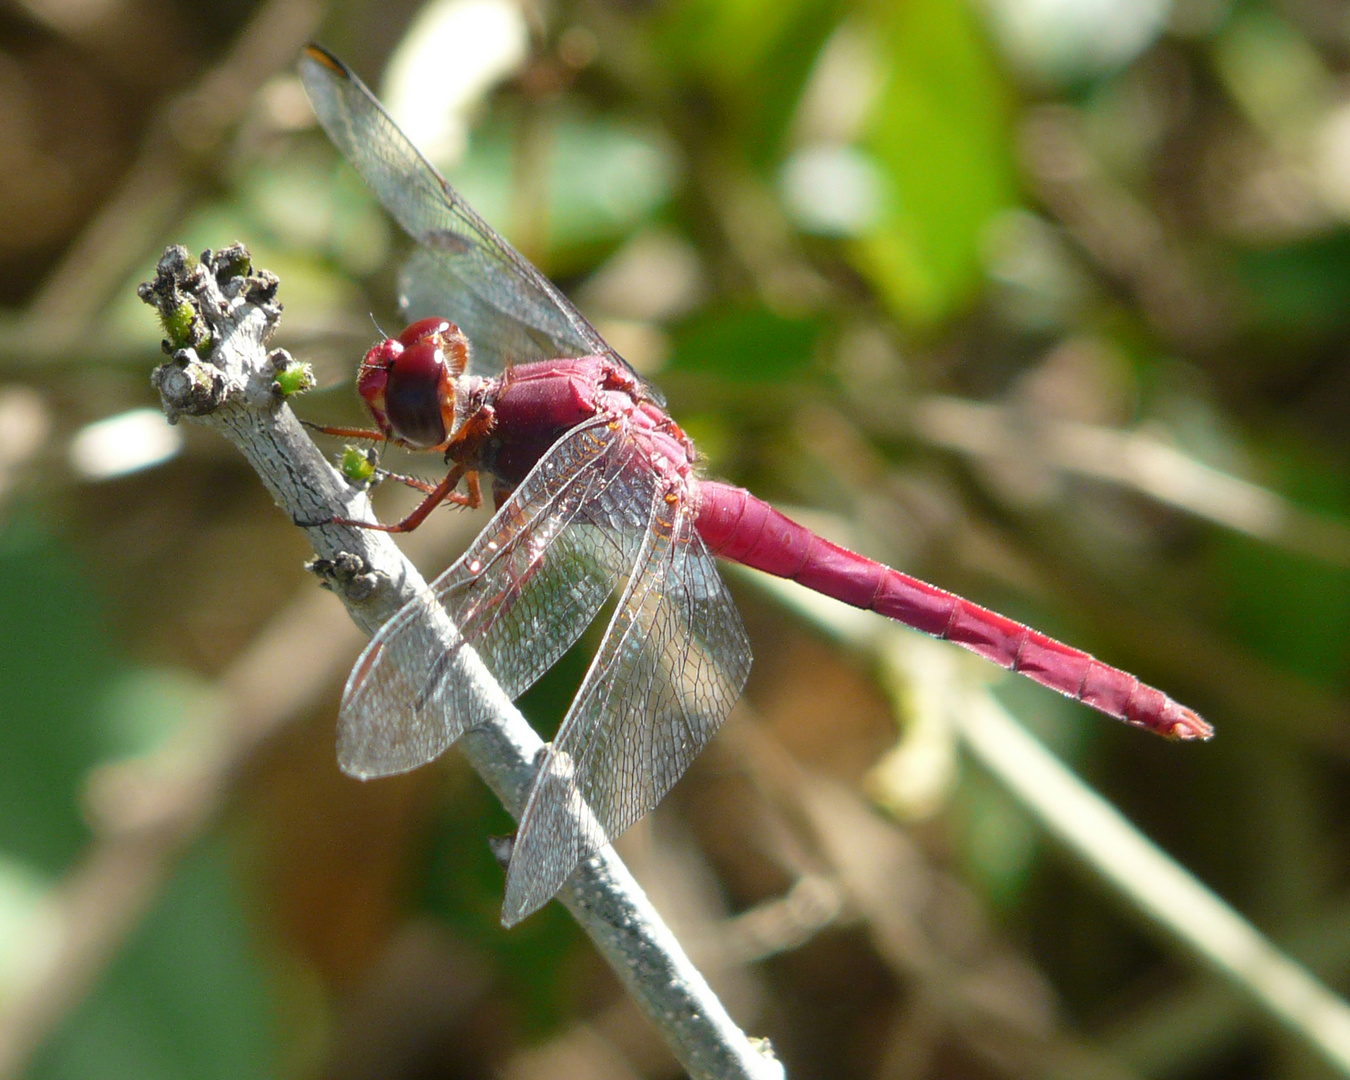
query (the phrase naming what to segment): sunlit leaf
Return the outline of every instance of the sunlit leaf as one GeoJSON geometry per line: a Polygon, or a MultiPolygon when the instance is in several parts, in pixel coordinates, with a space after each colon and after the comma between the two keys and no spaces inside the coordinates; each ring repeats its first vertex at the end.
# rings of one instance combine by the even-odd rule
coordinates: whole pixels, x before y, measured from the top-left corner
{"type": "Polygon", "coordinates": [[[901,320],[921,326],[936,323],[969,302],[980,283],[980,250],[984,232],[995,215],[1016,202],[1008,118],[1009,94],[969,6],[957,0],[916,0],[901,4],[876,6],[869,21],[879,39],[886,80],[869,121],[864,141],[886,180],[886,200],[876,225],[854,248],[858,265],[901,320]]]}

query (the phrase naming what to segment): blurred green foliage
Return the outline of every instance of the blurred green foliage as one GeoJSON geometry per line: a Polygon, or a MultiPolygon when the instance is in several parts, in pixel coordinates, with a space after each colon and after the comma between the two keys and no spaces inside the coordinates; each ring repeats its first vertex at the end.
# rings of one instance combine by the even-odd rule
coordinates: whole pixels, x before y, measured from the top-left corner
{"type": "Polygon", "coordinates": [[[269,970],[260,955],[256,932],[244,915],[227,843],[218,838],[201,846],[183,864],[100,981],[95,993],[66,1019],[63,1029],[31,1069],[30,1075],[47,1080],[72,1080],[93,1076],[143,1080],[200,1077],[220,1080],[275,1076],[280,1064],[277,1009],[269,970]]]}
{"type": "Polygon", "coordinates": [[[28,763],[26,768],[5,769],[1,790],[0,827],[4,851],[10,857],[25,861],[41,874],[56,876],[76,858],[89,839],[76,796],[89,769],[114,752],[125,752],[131,748],[115,745],[103,723],[106,701],[120,666],[104,632],[98,603],[85,571],[72,556],[30,522],[11,522],[0,537],[0,558],[10,587],[3,591],[4,617],[0,619],[0,632],[5,636],[0,651],[8,722],[0,727],[5,761],[28,763]]]}

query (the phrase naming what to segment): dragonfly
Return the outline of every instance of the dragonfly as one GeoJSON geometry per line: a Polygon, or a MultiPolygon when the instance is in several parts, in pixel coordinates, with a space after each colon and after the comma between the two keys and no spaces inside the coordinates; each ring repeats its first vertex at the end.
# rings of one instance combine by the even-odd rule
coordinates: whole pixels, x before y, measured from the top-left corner
{"type": "Polygon", "coordinates": [[[637,375],[554,284],[477,215],[407,138],[355,73],[325,49],[311,44],[301,59],[300,74],[322,127],[417,246],[399,281],[408,328],[370,348],[360,364],[356,385],[376,427],[320,430],[442,454],[449,471],[436,485],[400,477],[426,493],[416,509],[398,523],[332,520],[397,533],[414,529],[440,504],[479,506],[482,478],[489,479],[497,513],[459,559],[376,633],[351,672],[338,715],[338,758],[344,772],[366,779],[412,770],[439,756],[464,732],[489,720],[452,675],[455,650],[471,647],[511,698],[521,695],[573,645],[615,593],[617,600],[597,652],[554,738],[544,751],[523,812],[507,870],[502,922],[509,927],[550,900],[577,866],[656,806],[712,737],[742,692],[752,660],[747,634],[714,560],[718,557],[772,574],[953,643],[1119,720],[1177,739],[1209,739],[1213,730],[1200,716],[1138,678],[1002,615],[832,543],[743,489],[702,476],[693,444],[667,412],[660,392],[637,375]],[[442,609],[457,630],[451,647],[425,627],[428,602],[442,609]]]}

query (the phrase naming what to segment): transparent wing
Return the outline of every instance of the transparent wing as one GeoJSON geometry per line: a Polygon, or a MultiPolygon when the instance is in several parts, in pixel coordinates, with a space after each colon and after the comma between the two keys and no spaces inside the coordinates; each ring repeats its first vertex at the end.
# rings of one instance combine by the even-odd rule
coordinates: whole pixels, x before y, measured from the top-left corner
{"type": "Polygon", "coordinates": [[[453,654],[470,644],[512,699],[525,691],[576,641],[637,556],[646,527],[649,504],[645,496],[634,504],[630,482],[641,459],[625,430],[595,421],[571,431],[543,457],[458,561],[379,630],[366,648],[348,680],[339,714],[338,759],[347,774],[367,778],[408,771],[440,755],[466,730],[485,719],[454,671],[453,654]],[[454,644],[447,651],[437,633],[446,616],[455,628],[454,644]]]}
{"type": "Polygon", "coordinates": [[[473,344],[476,370],[501,370],[507,363],[595,354],[621,359],[560,291],[477,215],[400,130],[366,86],[343,63],[318,46],[308,45],[299,72],[317,115],[328,135],[402,227],[424,248],[410,262],[401,280],[409,319],[434,316],[454,319],[473,344]]]}
{"type": "Polygon", "coordinates": [[[694,511],[682,501],[668,502],[659,489],[651,493],[651,525],[602,644],[540,770],[522,818],[508,873],[502,921],[509,926],[551,899],[577,864],[653,809],[707,743],[739,697],[748,674],[752,654],[741,620],[711,557],[694,528],[694,511]]]}
{"type": "Polygon", "coordinates": [[[613,357],[618,355],[597,335],[594,341],[579,338],[559,317],[551,318],[548,309],[536,308],[530,316],[523,313],[519,284],[500,277],[480,249],[469,247],[460,258],[423,248],[413,252],[400,274],[400,305],[407,323],[426,317],[453,318],[472,343],[471,368],[477,374],[500,372],[511,363],[598,354],[613,357]],[[466,287],[466,280],[473,280],[472,288],[466,287]]]}

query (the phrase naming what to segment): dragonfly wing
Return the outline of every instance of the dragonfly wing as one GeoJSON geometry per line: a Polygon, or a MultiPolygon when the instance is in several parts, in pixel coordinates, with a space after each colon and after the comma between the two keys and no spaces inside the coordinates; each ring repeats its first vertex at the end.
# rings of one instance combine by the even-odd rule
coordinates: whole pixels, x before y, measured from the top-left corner
{"type": "Polygon", "coordinates": [[[668,502],[659,490],[653,492],[650,527],[598,654],[541,767],[523,816],[508,873],[502,921],[509,926],[551,899],[577,865],[653,808],[676,782],[730,712],[747,679],[752,654],[739,614],[694,524],[694,511],[684,501],[668,502]]]}
{"type": "Polygon", "coordinates": [[[611,349],[597,336],[594,340],[582,339],[559,311],[533,303],[520,296],[520,283],[504,275],[480,249],[469,245],[460,254],[423,247],[413,253],[400,274],[400,303],[404,317],[409,323],[426,317],[453,318],[472,343],[472,368],[477,373],[501,371],[508,363],[596,354],[613,355],[611,349]],[[466,278],[473,281],[472,287],[466,286],[466,278]]]}
{"type": "Polygon", "coordinates": [[[619,358],[586,319],[548,279],[473,211],[395,124],[368,88],[339,59],[311,44],[300,62],[301,77],[316,113],[328,135],[406,232],[427,250],[411,262],[402,279],[408,315],[448,317],[460,323],[474,345],[479,369],[500,369],[508,363],[596,354],[619,358]],[[489,324],[507,324],[499,331],[490,331],[489,324]]]}
{"type": "Polygon", "coordinates": [[[464,681],[456,676],[455,651],[470,645],[511,699],[524,692],[576,641],[636,558],[646,524],[646,505],[629,506],[627,489],[616,481],[633,473],[636,449],[622,428],[597,421],[571,431],[542,458],[459,560],[375,634],[347,681],[339,716],[338,757],[344,772],[364,779],[412,770],[441,754],[466,730],[486,720],[464,681]],[[443,634],[453,634],[448,649],[443,634]]]}

